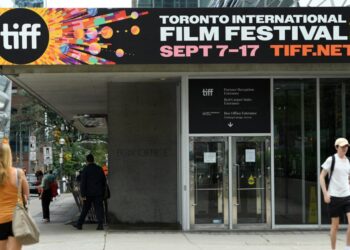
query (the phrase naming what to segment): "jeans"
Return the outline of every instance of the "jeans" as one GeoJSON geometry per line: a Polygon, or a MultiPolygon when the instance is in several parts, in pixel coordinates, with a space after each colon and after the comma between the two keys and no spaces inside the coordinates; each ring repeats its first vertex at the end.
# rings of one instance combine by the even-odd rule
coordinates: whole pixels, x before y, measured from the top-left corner
{"type": "Polygon", "coordinates": [[[51,220],[50,219],[50,211],[49,207],[52,199],[51,190],[52,189],[47,189],[49,190],[44,190],[42,194],[41,201],[42,201],[43,219],[51,220]]]}

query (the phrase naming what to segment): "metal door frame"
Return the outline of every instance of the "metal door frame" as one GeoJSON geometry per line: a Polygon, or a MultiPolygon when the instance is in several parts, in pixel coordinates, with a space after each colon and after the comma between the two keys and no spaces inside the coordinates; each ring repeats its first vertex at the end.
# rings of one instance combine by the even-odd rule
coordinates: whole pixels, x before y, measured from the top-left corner
{"type": "MultiPolygon", "coordinates": [[[[195,210],[193,206],[194,202],[192,198],[194,196],[192,192],[194,191],[189,184],[189,202],[190,208],[189,225],[189,229],[206,229],[204,230],[213,229],[227,229],[231,230],[242,229],[272,229],[272,209],[271,211],[272,203],[272,175],[272,140],[271,134],[250,134],[210,135],[206,135],[192,135],[188,138],[196,138],[200,141],[206,142],[210,138],[214,138],[219,141],[228,142],[227,148],[228,170],[228,204],[224,204],[224,223],[216,225],[214,224],[194,224],[195,216],[195,210]],[[233,194],[233,187],[236,186],[237,188],[236,178],[233,178],[235,173],[234,172],[233,164],[236,162],[236,155],[233,147],[236,142],[236,139],[241,137],[250,138],[258,137],[263,138],[271,140],[270,141],[271,152],[269,161],[270,165],[269,173],[264,174],[269,174],[270,182],[267,187],[265,193],[266,222],[267,223],[249,224],[238,224],[237,209],[237,198],[233,194]],[[228,218],[228,229],[225,225],[225,218],[228,218]]],[[[190,171],[188,176],[190,177],[190,171]]],[[[191,143],[189,140],[189,144],[191,143]]]]}
{"type": "MultiPolygon", "coordinates": [[[[193,200],[195,196],[193,192],[194,192],[194,188],[192,188],[191,181],[191,173],[189,172],[189,178],[190,183],[189,188],[190,219],[189,217],[190,224],[190,229],[228,229],[231,218],[230,218],[228,209],[230,205],[230,199],[229,201],[230,195],[230,175],[226,176],[228,183],[228,189],[225,193],[225,183],[223,177],[223,186],[224,194],[227,193],[227,201],[228,199],[227,205],[224,198],[224,207],[223,216],[224,220],[222,224],[195,224],[195,200],[193,200]]],[[[191,138],[196,138],[196,142],[210,142],[212,138],[214,142],[222,142],[226,143],[225,148],[225,154],[228,162],[227,165],[229,171],[229,164],[230,158],[229,160],[230,152],[229,141],[227,136],[204,136],[206,137],[190,136],[189,139],[189,148],[191,148],[191,138]]],[[[189,171],[192,169],[189,162],[189,171]]]]}
{"type": "Polygon", "coordinates": [[[272,158],[271,160],[272,154],[270,154],[269,164],[270,162],[269,172],[263,173],[269,175],[270,183],[265,184],[266,189],[265,192],[265,209],[266,223],[248,224],[238,224],[238,196],[237,198],[238,191],[238,185],[236,175],[237,177],[237,170],[234,166],[236,163],[237,147],[236,149],[237,138],[241,137],[250,138],[258,137],[268,139],[270,140],[270,147],[272,148],[271,134],[247,135],[239,135],[229,136],[229,179],[230,187],[229,193],[231,201],[229,202],[230,206],[229,213],[230,222],[229,229],[258,229],[267,228],[271,229],[272,225],[271,216],[271,195],[272,187],[271,183],[272,175],[271,168],[272,158]]]}

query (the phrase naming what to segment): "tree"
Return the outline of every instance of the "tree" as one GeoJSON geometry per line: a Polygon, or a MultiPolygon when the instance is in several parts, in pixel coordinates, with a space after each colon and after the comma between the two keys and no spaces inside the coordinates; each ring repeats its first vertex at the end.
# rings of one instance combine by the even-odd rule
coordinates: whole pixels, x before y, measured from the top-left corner
{"type": "MultiPolygon", "coordinates": [[[[17,146],[18,135],[16,134],[21,133],[22,137],[26,139],[31,135],[36,136],[37,148],[41,150],[43,146],[51,146],[53,154],[53,165],[48,167],[60,175],[61,166],[59,162],[61,147],[59,142],[62,137],[66,141],[62,148],[64,153],[63,160],[63,175],[73,175],[80,169],[85,162],[85,155],[90,152],[94,154],[97,164],[104,164],[107,151],[106,136],[83,134],[76,129],[71,123],[65,120],[56,113],[20,88],[13,97],[16,103],[13,107],[11,122],[11,130],[12,138],[15,138],[17,146]]],[[[42,168],[43,162],[37,161],[38,168],[42,168]]],[[[15,149],[14,153],[17,157],[19,152],[15,149]]]]}

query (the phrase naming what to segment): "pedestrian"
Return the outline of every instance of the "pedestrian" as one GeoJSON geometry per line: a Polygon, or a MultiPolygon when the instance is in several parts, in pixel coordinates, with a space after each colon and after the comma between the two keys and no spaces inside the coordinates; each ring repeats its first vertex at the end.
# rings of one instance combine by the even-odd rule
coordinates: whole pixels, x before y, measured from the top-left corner
{"type": "Polygon", "coordinates": [[[35,175],[37,179],[37,183],[36,181],[35,186],[37,187],[39,198],[42,191],[41,185],[44,174],[42,174],[44,173],[40,170],[36,172],[35,175]]]}
{"type": "Polygon", "coordinates": [[[41,187],[42,191],[39,197],[41,200],[42,206],[43,222],[48,223],[50,222],[50,204],[52,200],[53,196],[52,195],[52,185],[55,180],[55,178],[52,173],[52,171],[50,171],[46,174],[45,174],[42,180],[41,187]]]}
{"type": "Polygon", "coordinates": [[[23,247],[21,245],[14,237],[12,229],[12,224],[13,214],[17,203],[18,197],[18,191],[17,189],[19,185],[18,179],[21,179],[22,191],[24,202],[25,204],[27,202],[29,195],[29,187],[24,173],[21,169],[17,169],[12,166],[12,160],[11,149],[6,139],[0,145],[0,212],[0,250],[19,250],[23,247]]]}
{"type": "Polygon", "coordinates": [[[330,231],[331,239],[331,244],[332,250],[336,250],[336,239],[340,218],[342,215],[346,214],[348,222],[348,226],[346,240],[346,245],[345,250],[350,250],[350,192],[349,179],[348,179],[350,172],[350,163],[346,155],[349,145],[350,147],[348,140],[344,138],[338,138],[335,143],[336,154],[329,157],[326,160],[322,165],[322,170],[320,176],[320,183],[324,198],[324,202],[328,205],[331,222],[331,227],[330,231]],[[325,178],[328,176],[329,182],[327,189],[325,178]]]}
{"type": "Polygon", "coordinates": [[[78,222],[73,226],[80,230],[81,230],[84,223],[87,215],[93,203],[97,219],[98,225],[97,230],[103,230],[104,215],[103,206],[103,202],[105,193],[106,185],[106,178],[102,169],[102,168],[94,163],[94,156],[91,154],[87,154],[86,159],[87,163],[83,170],[81,174],[80,183],[80,190],[83,203],[82,211],[79,218],[78,222]]]}
{"type": "Polygon", "coordinates": [[[35,175],[37,179],[38,183],[39,181],[40,183],[39,185],[40,185],[43,178],[44,175],[42,171],[41,170],[37,170],[39,171],[36,171],[35,175]]]}
{"type": "Polygon", "coordinates": [[[102,167],[102,171],[103,170],[106,177],[108,176],[108,168],[107,163],[104,163],[102,167]]]}

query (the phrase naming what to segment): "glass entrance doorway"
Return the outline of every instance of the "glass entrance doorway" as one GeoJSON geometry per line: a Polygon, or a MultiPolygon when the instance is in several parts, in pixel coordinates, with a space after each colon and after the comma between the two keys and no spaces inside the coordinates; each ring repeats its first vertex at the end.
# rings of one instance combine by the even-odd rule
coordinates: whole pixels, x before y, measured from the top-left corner
{"type": "Polygon", "coordinates": [[[228,183],[229,179],[228,170],[228,142],[227,138],[219,137],[209,137],[207,138],[192,138],[190,144],[190,166],[191,198],[191,224],[206,225],[221,227],[228,224],[228,183]]]}
{"type": "Polygon", "coordinates": [[[212,228],[233,229],[245,227],[268,227],[271,225],[270,192],[270,137],[260,136],[258,137],[190,137],[190,184],[191,188],[190,197],[191,213],[190,218],[191,228],[212,228]]]}
{"type": "Polygon", "coordinates": [[[233,203],[232,210],[233,226],[248,224],[266,224],[270,219],[270,157],[270,139],[266,137],[232,137],[232,157],[233,162],[232,177],[232,195],[233,203]]]}

